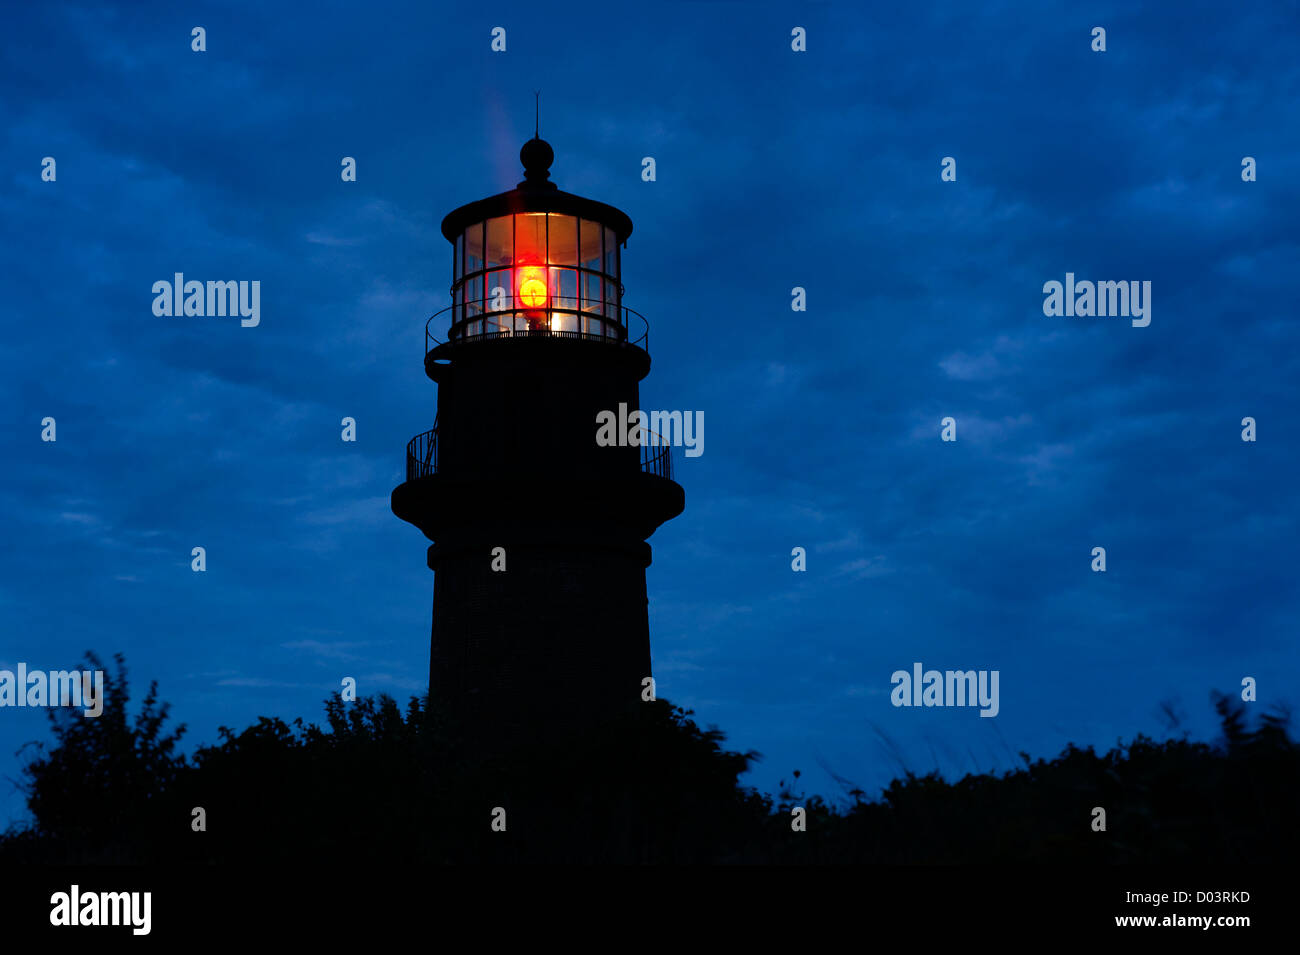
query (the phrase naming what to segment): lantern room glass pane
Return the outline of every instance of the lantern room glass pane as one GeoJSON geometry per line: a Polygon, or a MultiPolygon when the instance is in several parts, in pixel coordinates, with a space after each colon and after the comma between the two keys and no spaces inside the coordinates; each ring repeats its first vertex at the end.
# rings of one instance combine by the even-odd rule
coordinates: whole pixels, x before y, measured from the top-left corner
{"type": "Polygon", "coordinates": [[[466,280],[465,285],[466,315],[472,317],[481,314],[483,310],[483,275],[480,274],[466,280]]]}
{"type": "Polygon", "coordinates": [[[602,227],[597,223],[590,220],[582,219],[580,223],[580,265],[584,268],[600,270],[602,263],[602,227]]]}
{"type": "Polygon", "coordinates": [[[573,269],[550,268],[550,289],[551,303],[554,308],[569,309],[578,309],[578,292],[577,271],[573,269]]]}
{"type": "Polygon", "coordinates": [[[589,272],[582,272],[582,309],[600,313],[603,307],[601,281],[600,276],[589,272]]]}
{"type": "Polygon", "coordinates": [[[616,234],[613,229],[604,228],[604,271],[607,275],[617,278],[619,274],[617,260],[618,251],[616,234]]]}
{"type": "Polygon", "coordinates": [[[516,230],[516,264],[529,265],[544,265],[546,261],[546,221],[547,217],[545,213],[523,213],[514,217],[516,230]]]}
{"type": "Polygon", "coordinates": [[[459,280],[463,274],[463,252],[464,238],[463,233],[457,236],[453,244],[453,283],[459,280]]]}
{"type": "Polygon", "coordinates": [[[577,331],[577,316],[574,314],[557,312],[552,314],[550,329],[554,332],[573,332],[577,331]]]}
{"type": "Polygon", "coordinates": [[[514,307],[515,295],[512,283],[512,270],[503,269],[487,273],[488,280],[485,290],[486,298],[485,309],[490,312],[496,312],[510,309],[514,307]]]}
{"type": "Polygon", "coordinates": [[[605,280],[604,288],[605,315],[621,325],[620,288],[616,281],[605,280]]]}
{"type": "Polygon", "coordinates": [[[487,220],[486,257],[487,268],[493,268],[511,265],[513,260],[513,216],[502,216],[487,220]]]}
{"type": "Polygon", "coordinates": [[[483,225],[479,223],[468,228],[464,234],[464,257],[466,275],[483,269],[483,225]]]}
{"type": "Polygon", "coordinates": [[[578,262],[578,220],[574,217],[552,213],[548,215],[548,264],[555,265],[576,266],[578,262]]]}

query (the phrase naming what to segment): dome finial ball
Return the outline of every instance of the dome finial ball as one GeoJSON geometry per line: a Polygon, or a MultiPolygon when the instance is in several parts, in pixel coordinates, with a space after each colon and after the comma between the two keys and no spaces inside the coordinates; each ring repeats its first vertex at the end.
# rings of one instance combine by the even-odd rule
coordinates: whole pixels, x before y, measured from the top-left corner
{"type": "Polygon", "coordinates": [[[549,178],[549,168],[554,159],[554,153],[552,147],[544,140],[535,137],[524,144],[520,152],[520,159],[525,171],[526,178],[531,179],[535,178],[544,179],[549,178]]]}

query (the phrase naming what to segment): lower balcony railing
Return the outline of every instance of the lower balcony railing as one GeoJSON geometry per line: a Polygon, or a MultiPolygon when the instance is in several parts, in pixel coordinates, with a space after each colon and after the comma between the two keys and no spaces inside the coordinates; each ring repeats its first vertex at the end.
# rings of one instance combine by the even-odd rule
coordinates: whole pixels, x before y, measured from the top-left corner
{"type": "Polygon", "coordinates": [[[437,425],[426,432],[417,435],[408,443],[406,462],[406,479],[410,481],[433,475],[437,470],[437,425]]]}
{"type": "Polygon", "coordinates": [[[642,448],[641,463],[641,468],[643,472],[671,480],[672,476],[671,448],[668,444],[657,447],[649,446],[642,448]]]}
{"type": "MultiPolygon", "coordinates": [[[[432,476],[438,472],[438,429],[436,425],[433,429],[417,435],[408,443],[406,458],[406,480],[411,481],[432,476]]],[[[641,453],[641,470],[645,473],[672,480],[671,447],[667,445],[643,447],[641,453]]]]}

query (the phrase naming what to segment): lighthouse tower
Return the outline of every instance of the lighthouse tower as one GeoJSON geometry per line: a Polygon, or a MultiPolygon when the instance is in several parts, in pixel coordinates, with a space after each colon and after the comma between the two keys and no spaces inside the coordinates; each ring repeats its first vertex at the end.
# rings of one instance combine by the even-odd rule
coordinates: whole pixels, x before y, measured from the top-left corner
{"type": "Polygon", "coordinates": [[[535,137],[520,150],[525,176],[515,189],[459,207],[444,218],[441,231],[453,247],[451,305],[430,318],[426,327],[425,373],[438,385],[436,424],[407,445],[406,480],[392,492],[392,510],[432,541],[426,562],[434,574],[429,704],[472,741],[496,747],[591,726],[639,705],[643,680],[651,675],[646,583],[652,532],[684,509],[684,490],[672,480],[670,449],[641,432],[638,445],[602,446],[596,442],[598,414],[639,408],[638,385],[650,370],[647,322],[623,304],[622,255],[633,225],[627,215],[612,206],[562,191],[550,181],[551,145],[535,137]]]}

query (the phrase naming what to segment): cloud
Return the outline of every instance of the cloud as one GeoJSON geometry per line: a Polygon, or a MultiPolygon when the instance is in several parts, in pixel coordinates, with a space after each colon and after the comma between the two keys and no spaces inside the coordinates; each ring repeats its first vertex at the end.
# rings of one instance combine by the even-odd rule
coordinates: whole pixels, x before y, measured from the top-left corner
{"type": "Polygon", "coordinates": [[[282,643],[281,646],[286,649],[307,651],[322,660],[353,661],[364,658],[360,655],[349,651],[354,649],[371,645],[367,642],[334,641],[329,643],[313,640],[299,640],[282,643]]]}

